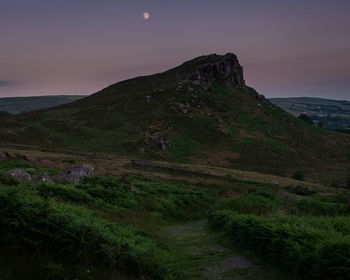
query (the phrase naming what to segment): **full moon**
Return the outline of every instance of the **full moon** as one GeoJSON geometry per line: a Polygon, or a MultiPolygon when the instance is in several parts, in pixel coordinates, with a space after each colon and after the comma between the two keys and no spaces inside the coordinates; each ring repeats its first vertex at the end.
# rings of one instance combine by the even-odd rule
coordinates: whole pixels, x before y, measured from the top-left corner
{"type": "Polygon", "coordinates": [[[143,15],[144,19],[148,20],[150,18],[150,14],[147,12],[146,11],[143,15]]]}

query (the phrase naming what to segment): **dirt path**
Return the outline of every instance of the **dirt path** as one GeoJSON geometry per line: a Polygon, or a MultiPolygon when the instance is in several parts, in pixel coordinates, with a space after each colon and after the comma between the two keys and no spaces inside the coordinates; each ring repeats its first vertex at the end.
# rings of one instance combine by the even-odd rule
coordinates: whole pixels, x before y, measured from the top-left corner
{"type": "Polygon", "coordinates": [[[202,280],[206,279],[221,280],[242,279],[253,280],[269,280],[288,279],[285,275],[281,275],[275,268],[260,264],[257,260],[253,260],[243,254],[242,251],[233,249],[230,243],[225,244],[220,232],[214,232],[207,229],[207,220],[202,220],[191,223],[169,227],[166,230],[165,234],[167,234],[171,244],[170,245],[172,252],[175,255],[177,264],[182,271],[191,279],[202,280]]]}

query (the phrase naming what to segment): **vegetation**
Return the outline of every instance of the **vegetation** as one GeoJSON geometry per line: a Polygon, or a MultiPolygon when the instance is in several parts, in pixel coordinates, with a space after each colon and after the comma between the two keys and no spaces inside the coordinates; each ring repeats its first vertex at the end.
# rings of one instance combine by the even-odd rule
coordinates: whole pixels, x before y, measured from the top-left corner
{"type": "MultiPolygon", "coordinates": [[[[101,279],[119,279],[125,275],[155,279],[182,279],[182,273],[176,270],[166,245],[157,236],[155,232],[157,227],[173,222],[197,218],[203,216],[210,201],[209,196],[210,192],[176,183],[164,182],[138,176],[109,176],[86,178],[79,184],[20,183],[14,178],[10,179],[2,174],[0,184],[0,259],[9,266],[9,279],[101,279]],[[24,263],[15,262],[19,257],[24,263]]],[[[26,162],[17,160],[0,161],[0,173],[15,167],[28,168],[35,173],[43,170],[30,165],[26,162]]],[[[51,170],[52,175],[57,171],[51,170]]]]}
{"type": "Polygon", "coordinates": [[[336,195],[320,196],[316,194],[310,194],[305,197],[297,195],[290,195],[295,191],[291,188],[289,193],[282,194],[275,191],[256,191],[224,200],[220,205],[220,210],[212,211],[209,217],[210,224],[217,229],[223,230],[234,244],[248,249],[269,259],[270,262],[278,263],[283,267],[294,273],[298,279],[348,279],[350,271],[349,267],[350,251],[350,207],[349,202],[350,195],[346,193],[336,195]]]}
{"type": "Polygon", "coordinates": [[[349,275],[350,271],[349,261],[350,257],[350,223],[348,217],[304,217],[277,215],[272,217],[251,215],[247,214],[239,214],[229,211],[213,212],[210,218],[211,223],[215,226],[224,229],[235,243],[252,249],[256,252],[263,255],[271,260],[280,264],[294,272],[298,277],[298,279],[347,279],[349,275]]]}
{"type": "MultiPolygon", "coordinates": [[[[0,267],[0,274],[5,272],[9,279],[108,279],[203,279],[199,274],[207,266],[226,255],[203,253],[201,261],[188,255],[189,245],[185,232],[179,231],[174,240],[164,235],[162,228],[178,224],[209,218],[212,225],[223,229],[230,237],[233,250],[239,246],[245,247],[252,252],[265,255],[271,263],[279,261],[284,269],[288,269],[301,279],[346,279],[349,238],[349,193],[345,190],[336,189],[332,190],[313,187],[303,188],[249,181],[234,180],[227,182],[208,179],[205,184],[199,177],[198,182],[189,174],[186,180],[192,179],[193,184],[161,180],[143,176],[125,174],[117,176],[102,176],[86,178],[79,184],[22,183],[2,175],[0,183],[0,258],[6,269],[0,267]],[[283,249],[283,258],[279,258],[283,249]]],[[[26,169],[34,174],[45,171],[53,175],[57,170],[37,167],[21,160],[1,160],[0,165],[0,174],[15,167],[26,169]]],[[[286,279],[277,268],[269,268],[265,261],[259,270],[250,269],[245,273],[253,273],[255,279],[286,279]]],[[[197,237],[196,242],[188,240],[193,245],[203,246],[212,240],[210,232],[205,233],[188,233],[197,237]]],[[[205,230],[201,223],[195,222],[193,231],[205,230]]],[[[247,275],[241,271],[233,270],[231,275],[247,275]]],[[[185,173],[174,176],[184,177],[185,173]]]]}
{"type": "Polygon", "coordinates": [[[314,124],[312,118],[311,119],[308,115],[304,114],[300,114],[298,117],[299,119],[307,123],[312,125],[314,124]]]}
{"type": "MultiPolygon", "coordinates": [[[[20,254],[33,252],[33,257],[40,261],[47,257],[46,263],[40,263],[44,277],[55,277],[74,279],[79,276],[83,278],[82,271],[73,271],[72,275],[67,267],[71,263],[82,266],[96,276],[100,269],[97,265],[112,273],[117,269],[134,273],[138,275],[148,275],[155,279],[170,279],[173,273],[170,263],[170,258],[166,251],[160,247],[157,243],[145,234],[136,229],[110,222],[102,218],[94,217],[93,212],[77,207],[60,203],[50,198],[43,199],[37,196],[25,186],[13,188],[1,187],[0,197],[1,205],[0,215],[1,219],[1,246],[10,252],[20,254]],[[54,265],[63,269],[59,271],[45,271],[45,267],[54,265]],[[61,275],[51,275],[51,273],[58,273],[61,275]]],[[[34,266],[34,272],[26,271],[26,279],[29,279],[31,273],[36,272],[40,269],[34,266]]],[[[85,273],[86,280],[91,275],[85,273]]],[[[34,274],[33,278],[39,276],[34,274]]]]}

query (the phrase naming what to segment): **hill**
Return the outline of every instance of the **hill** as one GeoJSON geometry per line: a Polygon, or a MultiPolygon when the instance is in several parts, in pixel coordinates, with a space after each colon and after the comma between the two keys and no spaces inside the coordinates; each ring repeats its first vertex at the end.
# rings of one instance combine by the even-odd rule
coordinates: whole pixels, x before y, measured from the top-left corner
{"type": "Polygon", "coordinates": [[[59,105],[72,102],[81,98],[86,97],[79,95],[59,95],[55,96],[44,96],[22,97],[16,97],[0,98],[0,112],[3,111],[13,114],[17,114],[34,110],[53,107],[59,105]]]}
{"type": "Polygon", "coordinates": [[[287,175],[300,171],[319,177],[318,175],[343,176],[349,163],[349,139],[346,135],[334,134],[302,122],[271,103],[253,89],[245,84],[242,67],[234,54],[228,54],[223,56],[217,55],[202,56],[163,73],[127,80],[110,86],[91,96],[57,107],[29,112],[15,116],[4,116],[1,120],[0,140],[3,145],[14,144],[24,144],[36,146],[40,148],[61,149],[88,152],[111,153],[139,158],[213,165],[287,175]]]}
{"type": "Polygon", "coordinates": [[[269,99],[269,101],[287,111],[295,116],[299,116],[301,114],[305,114],[309,116],[313,119],[315,123],[320,125],[325,128],[335,130],[350,130],[350,101],[344,101],[325,99],[319,98],[299,97],[301,98],[273,98],[269,99]]]}

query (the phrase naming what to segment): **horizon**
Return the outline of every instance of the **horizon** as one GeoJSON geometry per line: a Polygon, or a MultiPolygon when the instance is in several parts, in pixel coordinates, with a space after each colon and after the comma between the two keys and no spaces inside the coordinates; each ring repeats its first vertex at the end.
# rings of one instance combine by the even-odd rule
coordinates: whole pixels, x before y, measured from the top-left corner
{"type": "Polygon", "coordinates": [[[90,95],[111,84],[138,76],[150,75],[168,70],[196,57],[213,53],[235,53],[243,67],[246,83],[268,98],[316,97],[337,100],[350,100],[350,39],[348,35],[350,30],[350,20],[347,14],[350,5],[348,1],[338,0],[335,5],[327,1],[284,1],[270,0],[262,2],[257,0],[228,2],[223,0],[215,1],[201,1],[195,0],[166,3],[154,0],[148,2],[138,1],[115,3],[108,0],[99,2],[78,0],[73,3],[67,0],[45,2],[41,0],[4,0],[0,5],[0,23],[4,28],[0,32],[3,42],[2,51],[0,55],[0,97],[20,97],[48,95],[90,95]],[[149,13],[149,18],[145,20],[144,13],[149,13]]]}

